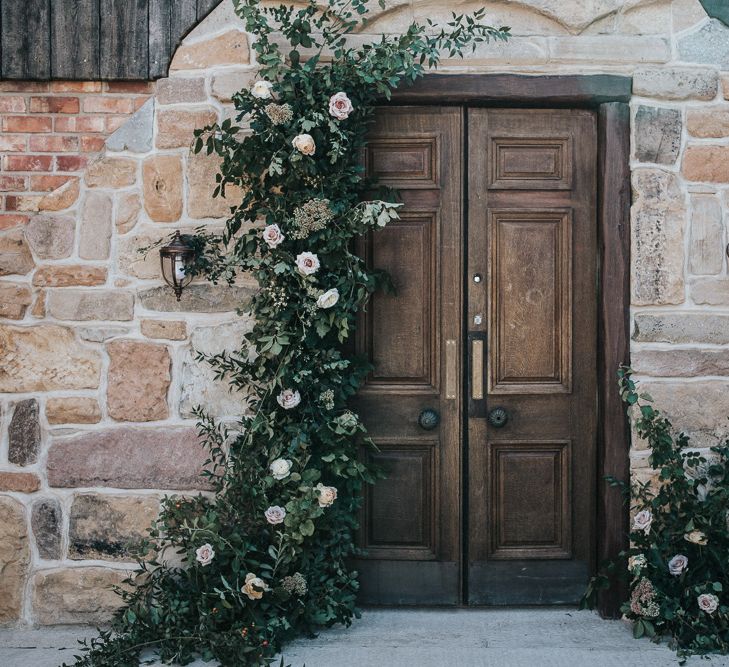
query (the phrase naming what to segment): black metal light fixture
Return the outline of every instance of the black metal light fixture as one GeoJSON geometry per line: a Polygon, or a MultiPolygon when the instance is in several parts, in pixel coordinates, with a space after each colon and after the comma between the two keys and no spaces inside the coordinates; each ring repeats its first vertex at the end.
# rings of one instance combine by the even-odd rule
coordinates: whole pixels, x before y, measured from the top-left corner
{"type": "Polygon", "coordinates": [[[165,281],[174,290],[177,300],[180,301],[183,289],[191,282],[192,276],[187,270],[188,265],[192,263],[195,254],[193,249],[183,240],[178,229],[170,243],[159,250],[160,256],[162,274],[165,281]]]}

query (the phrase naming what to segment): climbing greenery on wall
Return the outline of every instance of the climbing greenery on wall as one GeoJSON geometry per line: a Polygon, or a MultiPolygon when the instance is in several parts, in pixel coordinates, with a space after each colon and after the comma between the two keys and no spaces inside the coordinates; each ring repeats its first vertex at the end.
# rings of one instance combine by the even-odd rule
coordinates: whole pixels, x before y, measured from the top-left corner
{"type": "Polygon", "coordinates": [[[255,277],[260,287],[249,308],[255,323],[237,351],[205,357],[215,370],[240,392],[243,416],[234,424],[216,423],[200,412],[199,428],[210,456],[205,476],[214,494],[168,498],[142,552],[159,554],[154,560],[140,559],[140,572],[120,593],[126,603],[110,628],[91,641],[76,665],[137,666],[141,650],[155,646],[163,660],[186,664],[197,654],[230,666],[269,664],[285,640],[338,623],[349,624],[356,613],[357,575],[347,564],[356,551],[354,537],[364,484],[373,482],[377,474],[360,460],[359,448],[370,446],[363,425],[347,405],[371,366],[345,352],[358,314],[374,290],[388,287],[388,279],[351,252],[353,239],[384,226],[398,217],[396,202],[362,199],[374,186],[364,178],[361,157],[376,103],[401,84],[411,82],[438,64],[442,54],[455,56],[483,41],[507,39],[509,29],[483,25],[483,11],[453,18],[445,27],[413,23],[403,33],[354,47],[347,38],[366,18],[368,0],[330,0],[322,6],[311,0],[302,7],[264,7],[256,0],[235,0],[236,11],[254,37],[260,80],[234,96],[238,118],[198,131],[193,149],[221,157],[217,194],[234,184],[245,192],[222,234],[199,233],[189,239],[198,252],[195,273],[230,284],[242,273],[255,277]]]}

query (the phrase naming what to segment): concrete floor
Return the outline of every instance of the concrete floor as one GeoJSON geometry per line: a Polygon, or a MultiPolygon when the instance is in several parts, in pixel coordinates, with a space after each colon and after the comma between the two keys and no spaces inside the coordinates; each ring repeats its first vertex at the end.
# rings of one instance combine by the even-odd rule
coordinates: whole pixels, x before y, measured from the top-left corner
{"type": "MultiPolygon", "coordinates": [[[[296,641],[284,653],[286,663],[294,667],[448,667],[666,667],[678,664],[675,654],[664,645],[656,645],[647,640],[634,640],[627,625],[619,621],[603,621],[592,613],[563,608],[535,609],[444,610],[440,609],[381,609],[364,611],[363,618],[348,629],[334,629],[321,634],[317,639],[296,641]]],[[[76,640],[91,631],[81,626],[36,630],[0,630],[0,667],[54,667],[72,659],[76,640]]],[[[689,666],[729,667],[729,657],[715,657],[709,662],[701,662],[698,657],[688,661],[689,666]]],[[[194,667],[212,667],[211,663],[196,662],[194,667]]]]}

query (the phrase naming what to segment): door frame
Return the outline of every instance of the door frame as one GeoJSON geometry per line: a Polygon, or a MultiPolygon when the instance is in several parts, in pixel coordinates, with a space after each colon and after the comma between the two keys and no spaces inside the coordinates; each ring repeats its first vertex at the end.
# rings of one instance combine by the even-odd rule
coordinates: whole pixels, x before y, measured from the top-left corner
{"type": "MultiPolygon", "coordinates": [[[[597,202],[598,248],[598,323],[597,350],[598,410],[596,501],[596,563],[612,558],[628,546],[628,514],[619,490],[609,486],[605,480],[607,475],[626,480],[629,476],[630,431],[627,417],[617,388],[616,373],[619,365],[630,363],[630,217],[631,192],[630,171],[630,112],[628,103],[632,93],[632,76],[596,75],[427,74],[410,86],[395,90],[386,105],[453,105],[536,108],[578,108],[596,110],[598,126],[597,166],[598,184],[597,202]]],[[[612,587],[599,596],[598,607],[603,617],[617,617],[627,589],[625,584],[614,582],[612,587]]]]}

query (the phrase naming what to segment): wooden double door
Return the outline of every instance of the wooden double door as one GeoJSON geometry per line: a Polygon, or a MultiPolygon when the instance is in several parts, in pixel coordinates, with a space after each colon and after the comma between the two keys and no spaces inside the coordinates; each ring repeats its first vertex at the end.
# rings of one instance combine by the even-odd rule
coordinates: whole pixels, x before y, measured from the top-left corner
{"type": "Polygon", "coordinates": [[[360,249],[371,265],[391,272],[397,294],[375,296],[357,329],[358,348],[376,367],[358,396],[357,406],[379,450],[366,454],[384,469],[388,477],[366,492],[359,542],[366,554],[355,563],[361,577],[361,602],[373,604],[571,604],[579,599],[594,564],[597,394],[596,389],[596,119],[588,110],[529,110],[446,107],[390,107],[380,110],[366,154],[367,173],[399,191],[404,204],[399,221],[369,236],[360,249]]]}

